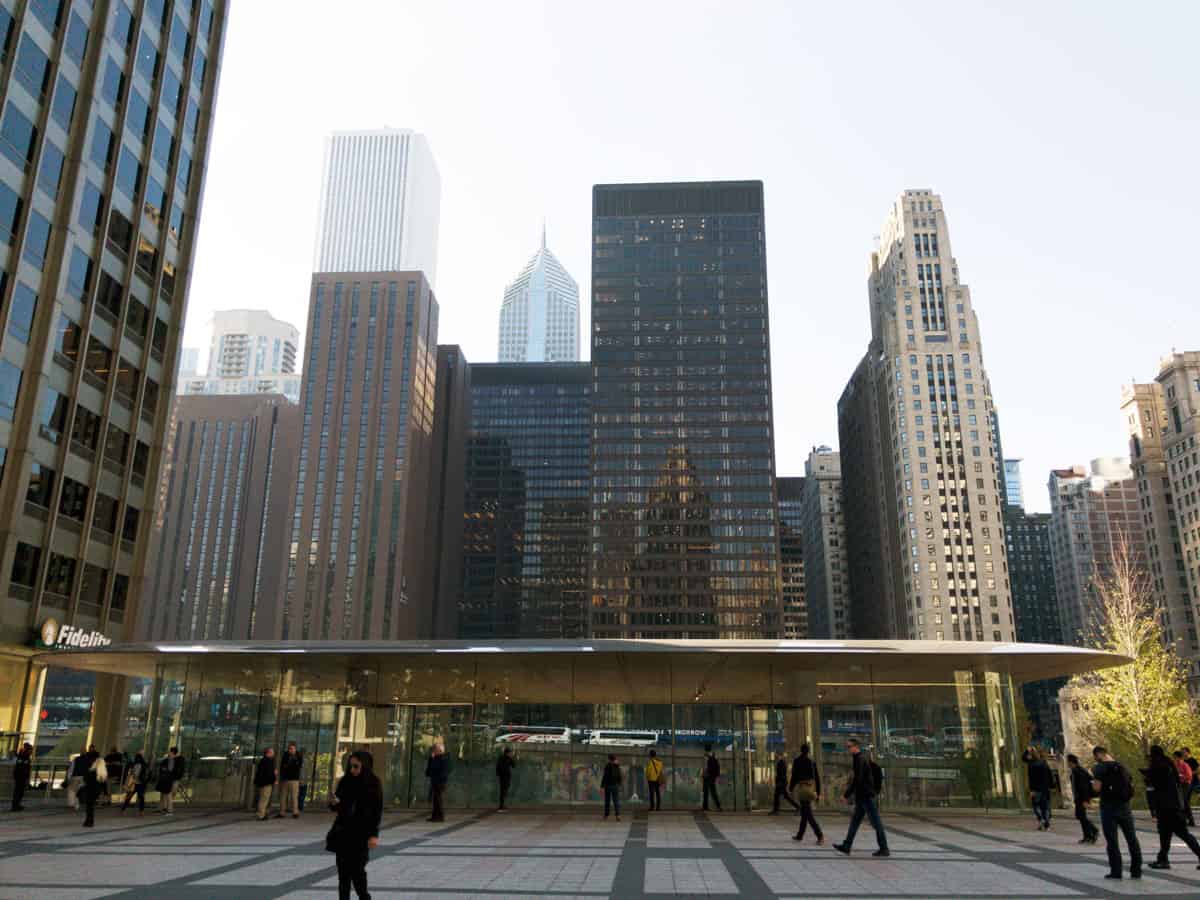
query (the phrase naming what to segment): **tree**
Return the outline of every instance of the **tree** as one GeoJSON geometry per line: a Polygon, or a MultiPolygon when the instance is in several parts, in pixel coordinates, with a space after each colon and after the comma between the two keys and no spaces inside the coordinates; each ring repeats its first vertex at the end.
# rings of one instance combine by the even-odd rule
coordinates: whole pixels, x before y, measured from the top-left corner
{"type": "Polygon", "coordinates": [[[1169,751],[1185,745],[1200,746],[1200,722],[1191,710],[1186,690],[1187,671],[1172,647],[1164,646],[1158,615],[1153,605],[1149,578],[1127,540],[1122,537],[1114,547],[1107,568],[1094,574],[1091,582],[1097,605],[1092,646],[1133,659],[1132,663],[1074,677],[1071,685],[1077,689],[1084,710],[1082,732],[1089,741],[1107,746],[1115,754],[1141,759],[1148,755],[1150,746],[1158,743],[1169,751]]]}

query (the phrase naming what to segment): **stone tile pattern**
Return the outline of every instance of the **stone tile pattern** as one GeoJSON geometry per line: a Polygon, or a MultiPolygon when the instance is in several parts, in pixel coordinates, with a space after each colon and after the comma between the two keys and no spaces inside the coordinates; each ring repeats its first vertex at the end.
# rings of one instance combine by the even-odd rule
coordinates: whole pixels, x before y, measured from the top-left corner
{"type": "MultiPolygon", "coordinates": [[[[885,818],[893,855],[887,860],[871,858],[875,836],[865,826],[849,859],[831,850],[845,830],[845,814],[823,813],[827,845],[793,841],[794,819],[783,816],[636,812],[617,824],[591,812],[573,811],[451,814],[446,823],[428,823],[419,812],[389,812],[368,872],[373,896],[387,900],[442,897],[617,897],[720,896],[862,898],[909,897],[1196,897],[1200,892],[1200,874],[1188,850],[1176,841],[1171,872],[1146,871],[1142,881],[1105,882],[1104,846],[1079,845],[1075,822],[1059,817],[1050,833],[1037,833],[1030,817],[999,814],[889,814],[885,818]]],[[[249,814],[216,808],[183,810],[173,817],[120,815],[116,810],[100,809],[95,829],[81,829],[79,816],[57,806],[32,806],[23,814],[0,813],[0,897],[45,900],[95,900],[99,898],[197,900],[219,896],[246,898],[328,898],[336,884],[333,857],[322,849],[329,818],[322,812],[298,819],[256,822],[249,814]]],[[[1147,862],[1158,848],[1151,820],[1142,816],[1139,827],[1147,862]]]]}

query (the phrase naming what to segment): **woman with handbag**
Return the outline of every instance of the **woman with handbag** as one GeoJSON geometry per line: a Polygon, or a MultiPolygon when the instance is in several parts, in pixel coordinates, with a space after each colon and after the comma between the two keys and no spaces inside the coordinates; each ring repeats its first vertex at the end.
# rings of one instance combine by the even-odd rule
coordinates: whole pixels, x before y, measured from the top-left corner
{"type": "Polygon", "coordinates": [[[819,846],[825,844],[822,830],[814,817],[812,804],[819,799],[821,791],[820,776],[816,765],[810,756],[810,745],[806,743],[801,746],[800,753],[793,762],[790,785],[794,798],[800,805],[799,813],[800,821],[797,833],[792,839],[802,841],[807,827],[811,825],[819,846]]]}
{"type": "Polygon", "coordinates": [[[339,782],[329,807],[337,814],[326,840],[326,849],[336,854],[339,900],[349,900],[352,885],[358,898],[369,898],[366,870],[370,850],[377,846],[383,807],[382,783],[373,772],[373,759],[368,751],[355,751],[349,755],[346,773],[339,782]]]}
{"type": "Polygon", "coordinates": [[[139,815],[144,815],[145,801],[145,795],[149,773],[149,769],[143,753],[139,751],[126,770],[124,789],[125,797],[121,810],[122,814],[128,808],[132,799],[136,794],[139,815]]]}

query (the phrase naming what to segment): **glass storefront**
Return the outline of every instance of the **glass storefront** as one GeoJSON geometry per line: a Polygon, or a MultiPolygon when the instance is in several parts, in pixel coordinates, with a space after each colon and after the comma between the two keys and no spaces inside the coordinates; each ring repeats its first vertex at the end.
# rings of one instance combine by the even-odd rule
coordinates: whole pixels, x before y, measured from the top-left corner
{"type": "Polygon", "coordinates": [[[43,726],[38,735],[39,758],[67,757],[84,739],[157,758],[174,745],[189,759],[188,801],[241,804],[249,795],[253,767],[264,746],[280,751],[293,741],[305,752],[304,783],[309,801],[320,801],[332,790],[351,749],[371,750],[390,805],[420,809],[430,802],[425,765],[434,743],[444,744],[450,761],[449,808],[489,808],[497,803],[496,759],[508,747],[517,760],[509,802],[516,807],[600,804],[600,776],[609,753],[625,768],[624,799],[635,804],[647,797],[643,767],[652,748],[665,767],[664,808],[689,809],[701,805],[703,755],[710,748],[721,766],[720,796],[724,808],[747,810],[770,808],[777,753],[793,758],[802,743],[810,744],[827,786],[822,803],[835,804],[850,767],[845,741],[852,736],[871,749],[885,771],[884,802],[894,807],[1015,806],[1022,804],[1011,673],[993,660],[959,657],[859,657],[856,663],[828,665],[799,654],[727,652],[685,646],[624,652],[580,645],[522,650],[452,646],[396,653],[376,645],[369,652],[233,651],[187,647],[164,653],[161,645],[139,652],[127,649],[41,657],[39,662],[71,664],[46,668],[43,726]],[[87,708],[88,686],[117,677],[124,707],[114,712],[87,708]],[[85,670],[89,659],[102,660],[108,675],[85,670]]]}

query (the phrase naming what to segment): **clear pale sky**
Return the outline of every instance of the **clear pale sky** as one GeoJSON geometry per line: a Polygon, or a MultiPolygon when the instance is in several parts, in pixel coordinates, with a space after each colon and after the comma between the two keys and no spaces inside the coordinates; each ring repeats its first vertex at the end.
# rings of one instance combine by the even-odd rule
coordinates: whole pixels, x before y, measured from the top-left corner
{"type": "Polygon", "coordinates": [[[778,472],[798,475],[811,445],[837,442],[836,400],[868,341],[867,258],[889,204],[904,187],[933,189],[943,197],[961,277],[972,288],[1007,456],[1023,456],[1027,506],[1044,511],[1049,468],[1128,452],[1118,403],[1122,383],[1153,378],[1162,353],[1200,347],[1200,296],[1194,275],[1200,220],[1200,77],[1194,63],[1200,4],[1031,3],[1026,4],[741,2],[471,3],[240,0],[232,4],[188,317],[187,346],[207,346],[207,321],[215,308],[258,307],[305,326],[324,134],[335,129],[411,127],[428,135],[443,181],[438,283],[441,343],[460,343],[470,361],[494,361],[502,289],[535,250],[544,216],[551,248],[581,285],[586,355],[590,296],[590,187],[598,182],[761,178],[765,189],[778,472]]]}

